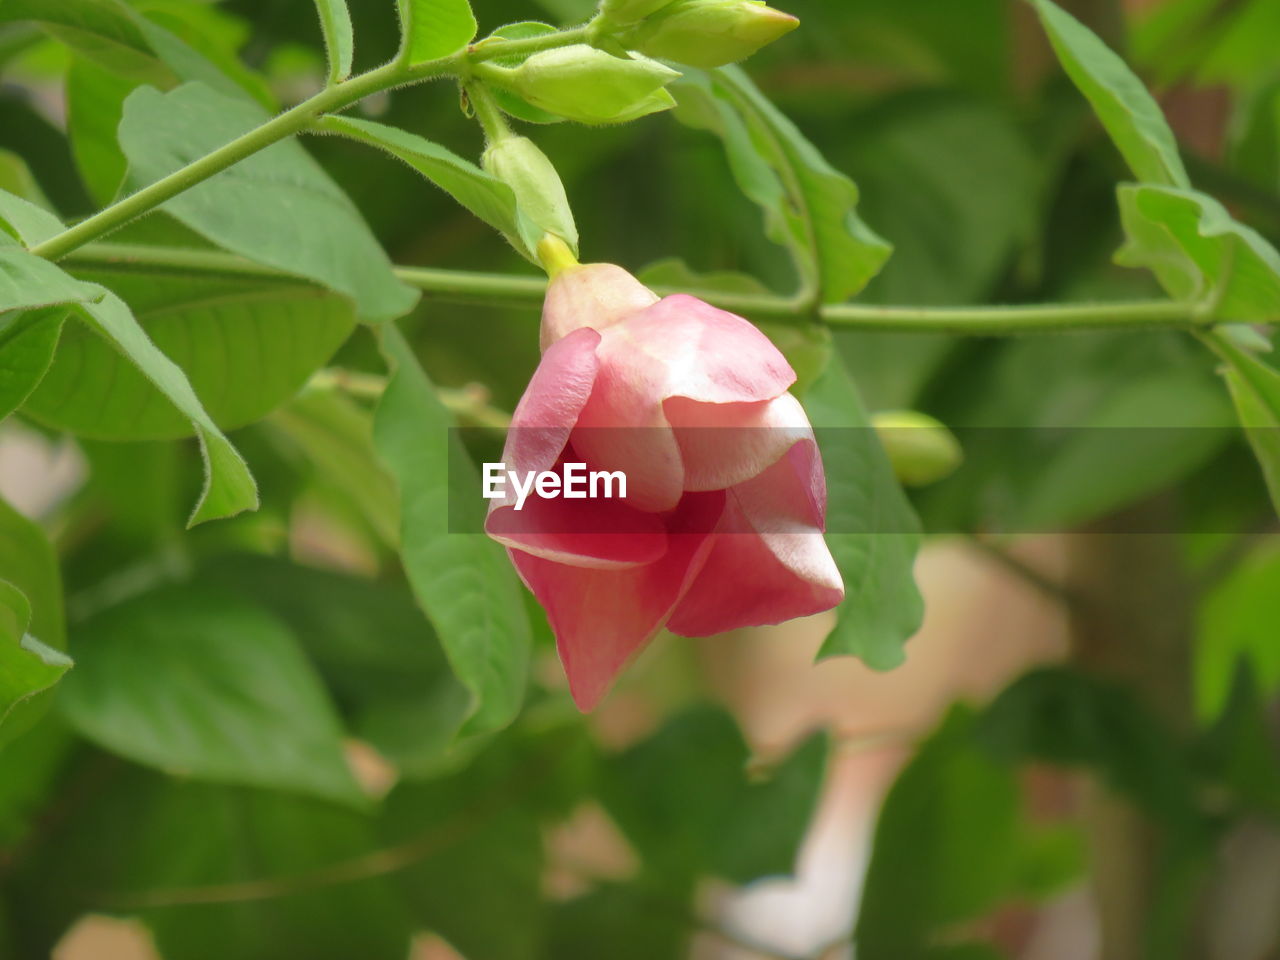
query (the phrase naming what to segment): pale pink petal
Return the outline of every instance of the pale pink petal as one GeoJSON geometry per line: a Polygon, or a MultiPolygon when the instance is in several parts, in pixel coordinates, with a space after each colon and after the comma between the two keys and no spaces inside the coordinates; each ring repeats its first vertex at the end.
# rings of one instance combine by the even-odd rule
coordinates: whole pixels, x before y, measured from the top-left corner
{"type": "Polygon", "coordinates": [[[715,535],[713,547],[696,580],[670,618],[669,629],[684,636],[705,636],[747,626],[775,624],[832,608],[844,597],[842,580],[821,533],[826,501],[820,459],[813,442],[801,442],[760,476],[729,489],[725,511],[715,535]]]}
{"type": "Polygon", "coordinates": [[[581,265],[564,270],[549,283],[544,302],[539,343],[544,351],[560,339],[577,330],[586,327],[601,330],[657,302],[657,296],[621,267],[604,263],[581,265]]]}
{"type": "Polygon", "coordinates": [[[703,564],[713,535],[707,532],[714,528],[726,501],[723,492],[687,495],[669,521],[668,550],[660,559],[648,565],[618,570],[591,569],[559,564],[515,550],[508,551],[520,575],[547,612],[575,702],[583,712],[595,708],[619,673],[657,634],[703,564]]]}
{"type": "Polygon", "coordinates": [[[667,549],[667,535],[661,517],[635,510],[620,501],[600,498],[589,499],[542,498],[531,492],[519,511],[512,506],[502,506],[489,512],[485,525],[485,533],[502,544],[551,561],[595,569],[616,569],[652,563],[662,557],[667,549]]]}
{"type": "Polygon", "coordinates": [[[693,491],[729,488],[757,476],[780,459],[800,441],[813,441],[813,433],[803,408],[791,394],[785,393],[771,400],[749,403],[705,403],[680,397],[669,398],[664,404],[666,416],[674,431],[684,468],[684,488],[693,491]]]}

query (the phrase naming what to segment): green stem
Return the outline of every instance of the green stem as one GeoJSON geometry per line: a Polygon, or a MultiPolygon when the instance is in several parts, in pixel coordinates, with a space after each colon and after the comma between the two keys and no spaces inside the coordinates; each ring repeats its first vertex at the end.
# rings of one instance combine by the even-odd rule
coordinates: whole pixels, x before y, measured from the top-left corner
{"type": "MultiPolygon", "coordinates": [[[[919,307],[852,304],[823,305],[817,315],[830,326],[882,332],[940,333],[958,335],[1007,335],[1105,329],[1207,329],[1195,305],[1164,300],[1011,306],[919,307]]],[[[74,266],[112,271],[175,275],[201,274],[277,282],[298,282],[297,278],[225,252],[105,243],[95,243],[72,254],[74,266]]],[[[540,305],[547,283],[540,277],[396,266],[396,276],[438,302],[503,306],[540,305]]],[[[688,292],[722,308],[759,319],[797,319],[808,315],[805,305],[796,298],[693,290],[679,290],[656,287],[658,294],[688,292]]]]}
{"type": "Polygon", "coordinates": [[[492,145],[508,139],[514,135],[503,113],[489,91],[481,81],[465,84],[464,89],[475,116],[485,134],[486,142],[492,145]]]}
{"type": "Polygon", "coordinates": [[[522,40],[482,42],[450,56],[410,66],[397,60],[329,87],[234,140],[131,195],[120,200],[33,248],[31,252],[54,261],[147,213],[177,195],[263,149],[302,130],[322,114],[341,111],[365,97],[387,89],[450,74],[469,74],[471,64],[499,56],[521,55],[581,42],[588,35],[586,26],[522,40]]]}

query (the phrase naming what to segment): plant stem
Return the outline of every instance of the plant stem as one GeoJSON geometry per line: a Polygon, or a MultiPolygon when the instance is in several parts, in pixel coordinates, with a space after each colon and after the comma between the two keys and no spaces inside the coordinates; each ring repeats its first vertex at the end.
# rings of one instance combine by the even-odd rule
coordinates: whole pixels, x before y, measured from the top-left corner
{"type": "MultiPolygon", "coordinates": [[[[978,306],[943,308],[849,304],[823,305],[817,316],[831,326],[869,331],[998,336],[1094,329],[1203,329],[1194,305],[1165,300],[1008,306],[978,306]]],[[[75,252],[71,259],[76,266],[119,271],[183,275],[202,274],[280,282],[300,282],[290,275],[225,252],[122,244],[96,243],[75,252]]],[[[401,266],[394,271],[401,280],[424,291],[428,298],[441,302],[503,306],[540,305],[547,283],[540,277],[401,266]]],[[[801,319],[808,313],[796,298],[655,287],[656,293],[688,292],[722,308],[758,319],[801,319]]]]}
{"type": "Polygon", "coordinates": [[[329,87],[221,147],[111,205],[33,248],[32,252],[53,261],[147,213],[177,195],[280,140],[300,132],[323,113],[341,111],[372,93],[449,74],[469,74],[470,65],[493,57],[525,54],[580,42],[587,36],[586,26],[521,40],[482,42],[450,56],[410,66],[397,60],[329,87]]]}

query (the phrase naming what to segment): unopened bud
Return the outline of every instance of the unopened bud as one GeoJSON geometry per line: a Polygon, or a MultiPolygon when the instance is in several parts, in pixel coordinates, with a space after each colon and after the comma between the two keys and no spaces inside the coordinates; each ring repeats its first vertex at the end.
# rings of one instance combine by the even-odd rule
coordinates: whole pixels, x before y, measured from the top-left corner
{"type": "Polygon", "coordinates": [[[908,486],[924,486],[940,480],[954,472],[963,460],[963,452],[955,436],[939,421],[925,414],[914,411],[893,411],[874,414],[872,424],[889,458],[892,468],[899,481],[908,486]]]}
{"type": "Polygon", "coordinates": [[[797,27],[799,19],[754,0],[675,0],[618,37],[624,45],[647,55],[705,68],[721,66],[744,59],[797,27]]]}
{"type": "Polygon", "coordinates": [[[623,25],[636,22],[649,16],[666,6],[672,4],[676,0],[602,0],[599,13],[613,23],[623,25]]]}
{"type": "Polygon", "coordinates": [[[531,104],[568,119],[590,124],[618,123],[673,106],[675,101],[661,88],[681,75],[676,71],[645,57],[619,58],[581,43],[535,54],[513,69],[483,63],[476,69],[486,81],[508,88],[531,104]]]}
{"type": "Polygon", "coordinates": [[[482,155],[482,166],[485,171],[508,185],[515,195],[518,213],[525,222],[521,224],[522,237],[531,249],[543,234],[550,233],[563,239],[576,254],[578,246],[578,234],[562,181],[549,159],[532,141],[525,137],[509,136],[495,142],[482,155]]]}

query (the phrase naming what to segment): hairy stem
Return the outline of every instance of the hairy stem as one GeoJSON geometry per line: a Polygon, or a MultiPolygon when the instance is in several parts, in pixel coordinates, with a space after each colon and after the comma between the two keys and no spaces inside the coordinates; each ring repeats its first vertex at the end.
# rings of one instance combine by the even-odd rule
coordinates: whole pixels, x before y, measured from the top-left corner
{"type": "MultiPolygon", "coordinates": [[[[994,336],[1096,329],[1202,329],[1206,326],[1195,305],[1165,300],[1008,306],[977,306],[944,308],[830,303],[819,308],[818,317],[831,326],[872,331],[994,336]]],[[[282,282],[299,282],[289,275],[224,252],[121,244],[95,243],[72,254],[72,265],[117,271],[178,275],[211,275],[282,282]]],[[[441,302],[502,306],[539,305],[547,282],[541,277],[397,266],[396,273],[401,280],[422,290],[429,299],[441,302]]],[[[659,286],[654,289],[660,294],[685,291],[725,309],[758,319],[799,319],[809,315],[803,303],[792,297],[730,293],[710,290],[670,290],[659,286]]]]}

